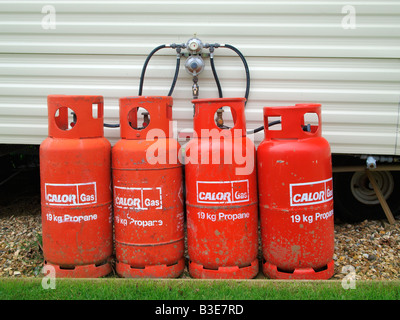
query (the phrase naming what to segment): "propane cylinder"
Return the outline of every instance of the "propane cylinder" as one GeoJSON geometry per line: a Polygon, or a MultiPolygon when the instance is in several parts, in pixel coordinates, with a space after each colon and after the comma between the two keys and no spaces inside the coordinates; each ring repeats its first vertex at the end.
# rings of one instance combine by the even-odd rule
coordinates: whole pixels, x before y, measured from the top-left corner
{"type": "Polygon", "coordinates": [[[192,101],[195,109],[194,120],[194,138],[186,145],[185,156],[186,202],[187,220],[187,233],[189,264],[189,272],[193,278],[252,278],[257,275],[259,266],[257,257],[258,247],[258,220],[257,187],[255,163],[255,147],[253,143],[246,135],[244,108],[245,98],[220,98],[218,99],[196,99],[192,101]],[[225,107],[230,107],[234,124],[232,128],[222,125],[220,111],[225,107]],[[219,114],[215,120],[215,113],[219,114]]]}
{"type": "Polygon", "coordinates": [[[103,135],[103,96],[49,95],[48,100],[48,131],[49,135],[40,146],[41,205],[42,215],[42,228],[43,250],[45,263],[54,267],[57,277],[98,277],[103,276],[111,272],[111,259],[113,246],[112,231],[111,156],[111,146],[109,142],[103,135]],[[68,109],[72,110],[74,117],[69,121],[70,116],[68,109]]]}
{"type": "Polygon", "coordinates": [[[112,166],[114,201],[113,205],[114,209],[115,242],[116,252],[116,272],[123,277],[145,277],[170,278],[179,276],[185,267],[184,254],[183,168],[178,159],[179,143],[172,136],[172,98],[161,96],[138,96],[120,98],[120,132],[121,138],[114,146],[112,150],[112,166]],[[138,112],[144,115],[144,121],[137,124],[138,112]],[[143,113],[139,110],[147,110],[143,113]]]}
{"type": "Polygon", "coordinates": [[[263,108],[265,138],[257,149],[257,164],[261,233],[263,260],[263,272],[267,277],[279,279],[328,279],[333,275],[334,231],[332,176],[331,153],[329,143],[321,135],[321,106],[317,104],[296,104],[295,106],[277,107],[267,107],[263,108]],[[268,126],[268,121],[280,119],[280,127],[268,126]],[[306,124],[305,119],[312,119],[315,124],[306,124]]]}

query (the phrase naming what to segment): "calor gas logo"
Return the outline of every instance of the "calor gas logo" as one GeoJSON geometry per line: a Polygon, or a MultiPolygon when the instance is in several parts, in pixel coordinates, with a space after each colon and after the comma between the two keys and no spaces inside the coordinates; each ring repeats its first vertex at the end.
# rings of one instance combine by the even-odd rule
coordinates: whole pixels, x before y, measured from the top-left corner
{"type": "Polygon", "coordinates": [[[45,183],[45,203],[50,206],[79,206],[97,203],[97,197],[96,182],[90,182],[89,183],[61,184],[45,183]]]}
{"type": "Polygon", "coordinates": [[[301,206],[319,204],[331,201],[333,200],[333,191],[332,178],[324,180],[304,183],[290,184],[290,206],[301,206]]]}
{"type": "Polygon", "coordinates": [[[162,191],[161,187],[148,188],[126,187],[114,186],[114,204],[117,208],[126,209],[146,210],[151,209],[162,209],[162,191]]]}
{"type": "Polygon", "coordinates": [[[196,185],[197,191],[197,202],[200,203],[221,204],[222,203],[240,203],[249,201],[249,180],[239,180],[237,181],[197,181],[196,185]]]}

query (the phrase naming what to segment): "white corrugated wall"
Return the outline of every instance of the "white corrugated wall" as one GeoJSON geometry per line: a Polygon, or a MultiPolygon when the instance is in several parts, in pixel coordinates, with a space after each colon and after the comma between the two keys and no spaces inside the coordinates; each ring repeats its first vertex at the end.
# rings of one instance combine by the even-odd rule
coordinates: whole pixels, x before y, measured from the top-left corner
{"type": "MultiPolygon", "coordinates": [[[[246,56],[252,81],[246,110],[248,129],[262,126],[262,106],[283,105],[306,102],[322,103],[323,134],[331,144],[333,153],[370,154],[400,154],[399,123],[400,77],[400,1],[387,1],[203,1],[165,1],[0,1],[0,143],[15,144],[39,144],[47,135],[47,94],[90,94],[103,95],[105,100],[105,122],[118,123],[118,99],[124,96],[137,95],[141,70],[147,54],[159,44],[184,43],[195,34],[204,42],[232,44],[246,56]],[[55,29],[51,29],[49,14],[55,12],[55,29]],[[348,28],[355,21],[355,29],[348,28]],[[351,20],[353,11],[355,20],[351,20]]],[[[167,95],[175,69],[175,50],[165,48],[154,56],[148,67],[144,84],[143,95],[167,95]]],[[[227,49],[220,48],[215,51],[215,62],[225,97],[243,96],[245,89],[245,73],[240,59],[227,49]]],[[[184,69],[182,60],[179,78],[173,95],[174,101],[173,116],[180,130],[192,128],[191,77],[184,69]]],[[[219,96],[206,58],[206,70],[199,76],[200,98],[213,98],[219,96]]],[[[113,143],[119,138],[119,129],[105,128],[106,137],[113,143]]],[[[254,136],[257,142],[264,138],[261,131],[254,136]]]]}

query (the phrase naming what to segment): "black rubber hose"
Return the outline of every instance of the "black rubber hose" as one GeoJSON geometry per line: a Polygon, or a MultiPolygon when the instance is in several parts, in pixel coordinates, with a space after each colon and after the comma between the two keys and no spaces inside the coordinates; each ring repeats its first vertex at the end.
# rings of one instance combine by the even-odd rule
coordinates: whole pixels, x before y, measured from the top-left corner
{"type": "Polygon", "coordinates": [[[249,131],[251,133],[256,133],[263,130],[264,128],[264,126],[260,126],[262,127],[259,127],[253,130],[249,131]]]}
{"type": "MultiPolygon", "coordinates": [[[[246,101],[245,99],[245,104],[247,104],[249,94],[250,86],[250,74],[248,65],[246,60],[242,53],[236,48],[234,46],[227,44],[223,44],[225,45],[221,45],[221,47],[225,47],[230,49],[234,51],[241,59],[243,63],[245,69],[246,77],[246,88],[245,95],[246,101]]],[[[222,97],[222,91],[219,82],[218,77],[216,73],[214,63],[212,57],[212,55],[210,55],[210,61],[215,80],[217,84],[220,97],[221,99],[222,97]]],[[[256,130],[260,129],[259,131],[263,129],[263,127],[261,127],[256,129],[256,130]]]]}
{"type": "MultiPolygon", "coordinates": [[[[264,126],[261,126],[253,130],[248,131],[248,133],[256,133],[263,130],[264,128],[264,126]]],[[[268,123],[268,127],[278,124],[282,123],[281,122],[280,120],[275,120],[277,121],[273,121],[268,123]]]]}
{"type": "Polygon", "coordinates": [[[139,88],[139,92],[138,95],[140,96],[142,95],[143,87],[144,77],[147,67],[148,64],[151,58],[155,53],[161,49],[165,48],[167,46],[164,44],[159,46],[158,46],[152,50],[148,56],[147,57],[143,66],[140,78],[139,88]]]}
{"type": "Polygon", "coordinates": [[[104,123],[104,125],[103,123],[104,127],[112,128],[116,128],[121,126],[118,124],[110,124],[104,123]]]}
{"type": "Polygon", "coordinates": [[[225,47],[230,49],[234,51],[241,59],[243,63],[245,69],[246,75],[246,90],[245,94],[246,102],[245,102],[246,104],[248,99],[250,87],[250,74],[247,62],[245,58],[241,52],[236,48],[234,46],[227,44],[225,44],[221,46],[224,47],[225,47]]]}
{"type": "Polygon", "coordinates": [[[218,89],[219,97],[220,98],[224,97],[223,96],[221,87],[220,83],[215,67],[213,55],[212,53],[210,56],[210,62],[213,75],[218,89]]]}
{"type": "Polygon", "coordinates": [[[172,94],[177,81],[178,76],[180,67],[180,55],[177,55],[177,59],[175,73],[172,84],[171,85],[170,92],[169,90],[168,96],[171,96],[172,94]]]}
{"type": "MultiPolygon", "coordinates": [[[[161,45],[153,49],[147,57],[143,66],[140,79],[139,87],[139,91],[138,95],[140,96],[142,95],[143,87],[144,77],[147,67],[148,64],[152,56],[158,51],[166,47],[165,43],[164,45],[161,45]]],[[[121,126],[118,124],[111,124],[103,123],[104,127],[112,128],[116,128],[121,126]]]]}
{"type": "MultiPolygon", "coordinates": [[[[247,103],[250,87],[250,74],[248,65],[246,60],[242,53],[236,48],[233,46],[225,43],[224,47],[228,48],[236,52],[241,59],[244,65],[246,74],[246,90],[245,94],[246,102],[244,103],[247,103]]],[[[261,126],[253,130],[248,131],[254,133],[256,133],[263,130],[265,126],[261,126]]],[[[274,121],[268,124],[268,126],[272,126],[281,123],[279,120],[278,121],[274,121]]]]}

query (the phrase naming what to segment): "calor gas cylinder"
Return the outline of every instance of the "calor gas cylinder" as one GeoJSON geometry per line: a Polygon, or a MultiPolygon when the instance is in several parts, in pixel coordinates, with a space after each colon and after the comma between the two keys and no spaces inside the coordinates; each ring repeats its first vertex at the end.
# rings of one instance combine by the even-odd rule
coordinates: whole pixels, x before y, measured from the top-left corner
{"type": "Polygon", "coordinates": [[[187,145],[185,151],[185,163],[187,231],[189,262],[189,272],[195,278],[253,278],[258,272],[257,252],[258,248],[257,233],[258,220],[257,213],[257,191],[255,161],[255,147],[253,143],[246,135],[244,108],[245,98],[221,98],[219,99],[197,99],[192,101],[195,107],[194,122],[194,137],[187,145]],[[231,111],[233,124],[230,128],[222,121],[222,112],[231,111]]]}
{"type": "Polygon", "coordinates": [[[330,146],[326,139],[321,136],[321,106],[317,104],[299,104],[294,106],[280,107],[264,107],[264,123],[265,139],[259,146],[257,150],[259,201],[264,274],[271,278],[284,279],[328,279],[333,275],[334,231],[332,170],[330,146]],[[280,125],[268,127],[270,121],[280,121],[280,125]],[[313,123],[306,123],[309,119],[313,123]]]}
{"type": "Polygon", "coordinates": [[[57,277],[98,277],[103,276],[111,272],[111,259],[113,246],[112,231],[111,174],[110,162],[111,158],[111,145],[103,135],[103,98],[99,96],[81,96],[49,95],[48,100],[48,138],[43,141],[40,147],[40,165],[43,251],[45,263],[54,267],[57,277]]]}
{"type": "Polygon", "coordinates": [[[182,273],[185,266],[184,257],[184,247],[183,170],[178,158],[179,144],[172,136],[172,98],[161,96],[139,96],[120,98],[120,130],[121,138],[114,146],[112,150],[112,164],[116,258],[116,272],[123,277],[157,277],[164,278],[177,277],[182,273]]]}

